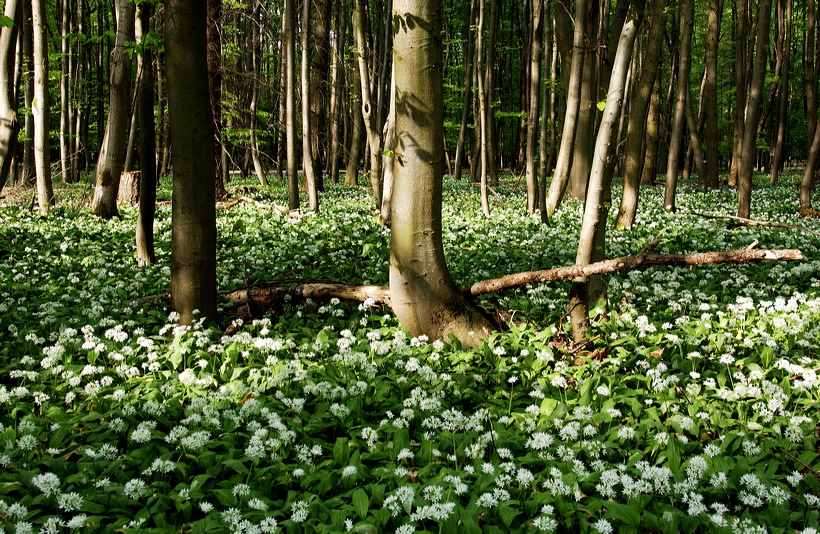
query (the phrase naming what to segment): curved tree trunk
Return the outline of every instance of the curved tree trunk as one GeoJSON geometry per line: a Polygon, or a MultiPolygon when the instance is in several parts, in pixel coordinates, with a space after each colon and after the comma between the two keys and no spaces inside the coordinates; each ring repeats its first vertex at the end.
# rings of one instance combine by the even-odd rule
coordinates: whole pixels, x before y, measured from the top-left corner
{"type": "Polygon", "coordinates": [[[13,160],[17,149],[20,126],[18,119],[18,110],[15,81],[15,56],[19,25],[22,21],[21,10],[18,0],[6,0],[4,15],[14,22],[14,26],[0,28],[0,190],[2,190],[9,178],[13,160]]]}
{"type": "MultiPolygon", "coordinates": [[[[583,220],[576,259],[576,265],[589,264],[603,259],[607,215],[609,207],[608,201],[612,176],[611,156],[612,152],[612,137],[622,109],[626,82],[634,44],[643,15],[645,0],[637,0],[632,4],[622,29],[610,79],[606,103],[597,137],[593,159],[593,166],[587,190],[583,220]]],[[[574,279],[570,293],[570,315],[574,340],[579,343],[585,341],[589,323],[588,311],[600,301],[605,299],[605,287],[601,281],[601,291],[592,291],[592,279],[585,277],[574,279]]]]}
{"type": "Polygon", "coordinates": [[[34,126],[33,153],[35,166],[39,209],[42,214],[46,215],[54,204],[54,199],[49,156],[49,127],[48,123],[49,101],[47,30],[47,24],[45,0],[32,0],[33,51],[34,63],[34,93],[32,101],[32,114],[34,118],[34,126]]]}
{"type": "Polygon", "coordinates": [[[637,210],[640,182],[645,161],[645,151],[647,120],[651,100],[659,67],[665,29],[665,20],[666,0],[654,0],[651,5],[651,26],[647,44],[647,50],[636,93],[632,98],[628,122],[624,159],[624,187],[618,214],[615,224],[615,229],[632,228],[637,210]]]}
{"type": "Polygon", "coordinates": [[[431,339],[454,336],[465,345],[477,346],[493,327],[458,291],[446,266],[443,249],[441,212],[443,159],[443,92],[442,69],[429,67],[442,64],[442,44],[441,39],[442,9],[440,0],[394,0],[394,66],[396,90],[396,130],[398,138],[394,166],[394,197],[392,205],[390,276],[390,295],[393,309],[401,324],[414,336],[425,334],[431,339]]]}
{"type": "Polygon", "coordinates": [[[207,0],[207,53],[210,96],[213,119],[214,135],[215,191],[215,197],[220,200],[227,198],[225,175],[222,163],[224,148],[222,106],[222,31],[223,17],[222,0],[207,0]]]}
{"type": "Polygon", "coordinates": [[[207,12],[205,3],[200,0],[168,0],[165,8],[168,96],[173,166],[173,188],[171,266],[171,307],[180,313],[180,323],[187,324],[199,317],[216,318],[216,254],[215,173],[213,123],[210,100],[206,43],[207,12]]]}
{"type": "Polygon", "coordinates": [[[131,62],[126,50],[126,43],[134,41],[135,4],[127,0],[116,0],[117,20],[116,41],[111,62],[109,110],[103,141],[97,164],[94,195],[92,202],[92,210],[95,215],[106,219],[118,216],[117,198],[120,176],[124,167],[131,114],[131,101],[130,82],[131,62]]]}
{"type": "Polygon", "coordinates": [[[741,157],[740,172],[738,176],[738,202],[737,217],[750,218],[752,177],[756,151],[758,122],[761,112],[763,89],[767,69],[766,61],[772,6],[772,0],[761,0],[758,7],[757,35],[755,42],[755,53],[752,80],[746,106],[746,118],[741,157]]]}

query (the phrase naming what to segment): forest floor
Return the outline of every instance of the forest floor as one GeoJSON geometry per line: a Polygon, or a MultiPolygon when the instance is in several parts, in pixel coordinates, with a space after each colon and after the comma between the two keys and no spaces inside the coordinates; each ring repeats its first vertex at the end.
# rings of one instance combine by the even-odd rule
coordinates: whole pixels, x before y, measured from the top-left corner
{"type": "MultiPolygon", "coordinates": [[[[609,320],[592,322],[593,347],[578,351],[568,342],[567,281],[537,284],[477,298],[488,310],[505,310],[510,326],[475,349],[406,335],[388,309],[364,303],[293,301],[251,317],[239,314],[234,304],[222,303],[223,324],[177,325],[162,299],[129,306],[124,302],[168,292],[170,248],[169,179],[164,180],[155,224],[158,264],[138,268],[134,246],[135,206],[121,206],[122,218],[105,222],[90,215],[90,185],[57,186],[57,206],[47,218],[30,209],[30,192],[8,192],[0,207],[0,523],[8,532],[554,532],[815,532],[820,521],[820,410],[820,236],[794,229],[739,225],[736,221],[663,211],[661,187],[644,187],[635,229],[608,232],[607,257],[637,253],[659,234],[657,252],[688,253],[759,247],[803,250],[804,261],[685,267],[650,267],[608,276],[609,320]]],[[[386,285],[390,232],[379,224],[367,190],[329,186],[319,214],[287,215],[285,188],[238,181],[228,189],[253,201],[226,202],[218,210],[218,285],[224,291],[280,280],[327,280],[386,285]]],[[[547,226],[524,214],[523,191],[511,177],[499,186],[491,219],[482,216],[476,187],[445,180],[444,237],[448,265],[459,286],[506,274],[573,264],[580,225],[579,204],[567,203],[547,226]]],[[[775,187],[758,177],[753,194],[753,218],[820,231],[820,219],[797,216],[799,175],[787,172],[775,187]]],[[[736,189],[705,190],[683,183],[677,197],[681,211],[727,216],[735,213],[736,189]]]]}

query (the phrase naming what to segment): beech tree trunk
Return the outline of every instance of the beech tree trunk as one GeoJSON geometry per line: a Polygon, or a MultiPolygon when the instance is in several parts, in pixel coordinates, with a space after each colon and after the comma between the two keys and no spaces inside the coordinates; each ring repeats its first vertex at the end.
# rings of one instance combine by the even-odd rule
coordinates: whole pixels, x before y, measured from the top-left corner
{"type": "Polygon", "coordinates": [[[214,137],[215,193],[216,198],[221,200],[227,198],[226,187],[222,163],[223,145],[222,93],[222,26],[224,22],[223,17],[222,0],[206,0],[207,6],[207,53],[208,69],[214,137]]]}
{"type": "Polygon", "coordinates": [[[214,142],[207,58],[207,6],[200,0],[168,0],[165,7],[167,74],[171,141],[173,145],[173,187],[171,265],[171,307],[180,313],[181,324],[188,324],[198,317],[216,318],[216,248],[215,179],[214,142]]]}
{"type": "MultiPolygon", "coordinates": [[[[465,33],[466,33],[464,59],[464,76],[462,102],[462,111],[458,138],[456,148],[454,178],[457,181],[461,179],[465,157],[465,146],[467,134],[467,129],[472,99],[472,94],[474,42],[473,43],[474,33],[472,28],[475,21],[476,5],[476,0],[471,0],[470,4],[466,6],[467,11],[465,33]]],[[[474,179],[471,175],[470,180],[474,179]]]]}
{"type": "Polygon", "coordinates": [[[446,266],[443,249],[441,216],[443,160],[443,106],[442,33],[442,0],[395,0],[393,15],[394,67],[396,90],[396,131],[398,137],[394,159],[394,197],[392,203],[390,261],[390,293],[393,309],[400,322],[413,336],[426,335],[431,339],[455,337],[465,346],[477,346],[493,327],[458,291],[446,266]]]}
{"type": "Polygon", "coordinates": [[[647,143],[647,118],[658,72],[665,30],[666,0],[656,0],[651,3],[650,31],[647,43],[647,50],[639,80],[637,89],[631,100],[624,154],[624,187],[619,210],[615,225],[615,229],[632,228],[637,210],[640,183],[645,161],[645,147],[647,143]]]}
{"type": "Polygon", "coordinates": [[[328,119],[326,104],[329,96],[328,85],[330,62],[330,37],[332,5],[332,0],[316,0],[309,3],[314,5],[316,14],[312,42],[310,89],[310,143],[314,172],[315,187],[318,192],[324,191],[324,175],[327,169],[327,152],[326,148],[328,119]]]}
{"type": "MultiPolygon", "coordinates": [[[[45,0],[32,0],[33,53],[34,63],[34,93],[31,107],[34,120],[34,128],[33,151],[35,167],[39,209],[42,215],[48,214],[54,204],[54,198],[49,156],[49,97],[47,28],[46,7],[45,0]]],[[[116,187],[113,194],[116,198],[117,192],[116,187]]]]}
{"type": "Polygon", "coordinates": [[[343,127],[341,114],[344,107],[342,99],[344,72],[344,55],[347,33],[347,25],[345,19],[347,9],[342,2],[337,2],[332,30],[335,37],[332,44],[331,57],[331,87],[330,108],[329,112],[330,123],[329,161],[328,165],[330,181],[335,184],[339,182],[340,158],[340,150],[344,146],[342,136],[343,127]]]}
{"type": "Polygon", "coordinates": [[[127,0],[115,0],[117,15],[116,39],[111,63],[110,80],[109,109],[104,138],[97,164],[92,210],[94,214],[102,218],[109,219],[119,215],[117,207],[117,198],[120,176],[124,168],[131,114],[131,97],[130,84],[131,62],[126,49],[126,42],[134,42],[135,5],[127,0]]]}
{"type": "Polygon", "coordinates": [[[772,159],[770,183],[774,184],[778,183],[779,172],[783,167],[784,154],[787,132],[788,106],[791,95],[789,90],[792,30],[792,0],[780,0],[778,5],[779,13],[779,22],[782,26],[783,37],[782,50],[783,63],[781,71],[779,94],[779,102],[776,137],[772,159]]]}
{"type": "MultiPolygon", "coordinates": [[[[612,138],[622,110],[626,83],[634,44],[643,16],[645,0],[637,0],[632,3],[621,32],[607,92],[606,106],[603,111],[595,147],[592,170],[587,189],[583,219],[575,265],[589,264],[603,259],[607,216],[612,175],[612,138]]],[[[602,278],[598,282],[600,289],[593,287],[589,276],[574,279],[570,293],[570,316],[574,340],[579,343],[585,341],[589,323],[589,311],[607,298],[602,278]]]]}
{"type": "Polygon", "coordinates": [[[15,60],[18,29],[22,20],[21,11],[18,0],[6,0],[4,14],[15,23],[12,27],[4,27],[0,29],[0,192],[9,179],[18,143],[18,135],[20,128],[18,117],[17,93],[15,83],[15,60]]]}
{"type": "Polygon", "coordinates": [[[488,198],[490,154],[489,145],[489,132],[491,121],[488,116],[487,93],[486,89],[487,79],[485,72],[483,52],[483,40],[485,12],[483,1],[479,6],[476,47],[476,63],[478,88],[477,92],[479,121],[480,155],[480,189],[482,210],[485,217],[489,217],[491,213],[488,198]]]}
{"type": "Polygon", "coordinates": [[[317,187],[317,179],[314,167],[314,162],[311,144],[313,137],[311,129],[312,123],[310,105],[311,101],[310,62],[309,54],[310,50],[310,1],[303,1],[301,40],[301,68],[302,134],[303,162],[304,175],[308,198],[309,210],[319,212],[319,207],[317,187]]]}
{"type": "MultiPolygon", "coordinates": [[[[154,115],[154,98],[153,53],[150,47],[143,47],[142,52],[138,57],[138,81],[137,116],[139,124],[140,185],[139,200],[139,211],[136,226],[136,240],[137,256],[139,265],[150,265],[156,262],[153,227],[155,215],[157,173],[156,160],[156,145],[154,115]]],[[[135,35],[138,40],[147,34],[150,27],[152,3],[142,2],[136,7],[136,20],[135,35]]]]}
{"type": "Polygon", "coordinates": [[[284,23],[284,43],[286,71],[285,95],[286,111],[286,122],[288,205],[290,210],[298,210],[300,205],[298,169],[297,163],[296,142],[296,76],[295,45],[296,9],[294,0],[285,0],[284,23]]]}
{"type": "Polygon", "coordinates": [[[381,207],[382,199],[381,155],[382,145],[381,133],[377,121],[377,103],[373,98],[370,86],[366,56],[366,46],[365,29],[367,25],[365,0],[356,0],[356,11],[357,23],[355,27],[355,34],[357,49],[358,66],[361,83],[362,114],[369,145],[370,159],[370,183],[377,211],[381,207]]]}
{"type": "MultiPolygon", "coordinates": [[[[747,0],[737,0],[737,16],[735,53],[736,93],[735,115],[733,135],[732,156],[729,179],[729,185],[736,185],[739,175],[745,123],[748,78],[747,57],[748,9],[747,0]]],[[[807,101],[811,103],[812,95],[807,87],[807,101]]],[[[807,65],[808,70],[811,65],[807,65]]]]}
{"type": "Polygon", "coordinates": [[[761,0],[758,6],[757,36],[755,42],[755,57],[751,84],[746,106],[746,117],[741,158],[740,172],[738,178],[738,202],[737,217],[750,218],[752,176],[756,154],[757,134],[758,136],[757,126],[761,111],[761,107],[766,70],[766,61],[772,6],[771,0],[761,0]]]}
{"type": "Polygon", "coordinates": [[[709,0],[708,9],[708,19],[705,56],[705,74],[703,88],[703,100],[702,109],[705,119],[705,162],[704,167],[705,175],[699,179],[706,187],[715,188],[719,186],[718,175],[718,158],[719,154],[717,92],[718,41],[720,32],[723,4],[722,0],[709,0]]]}
{"type": "Polygon", "coordinates": [[[60,62],[60,127],[59,131],[60,163],[61,174],[63,182],[70,183],[75,182],[75,177],[71,173],[70,155],[71,149],[70,142],[73,136],[72,105],[72,100],[69,92],[71,75],[70,68],[71,45],[69,37],[71,30],[72,1],[68,0],[62,0],[60,25],[62,38],[60,44],[61,57],[60,62]]]}
{"type": "Polygon", "coordinates": [[[527,213],[533,215],[539,212],[539,184],[535,156],[538,148],[536,144],[538,131],[540,96],[542,45],[541,47],[543,13],[545,0],[534,0],[533,9],[533,27],[530,54],[529,105],[527,120],[526,159],[527,213]]]}

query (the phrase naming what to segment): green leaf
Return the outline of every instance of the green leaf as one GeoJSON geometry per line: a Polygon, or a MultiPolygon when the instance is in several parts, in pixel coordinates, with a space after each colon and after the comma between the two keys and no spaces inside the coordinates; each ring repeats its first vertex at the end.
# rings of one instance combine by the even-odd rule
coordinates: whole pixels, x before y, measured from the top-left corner
{"type": "Polygon", "coordinates": [[[356,512],[361,520],[364,520],[366,518],[369,508],[369,498],[365,490],[361,488],[357,488],[353,493],[352,500],[353,505],[356,512]]]}
{"type": "Polygon", "coordinates": [[[632,526],[637,526],[640,522],[640,514],[631,508],[630,506],[615,502],[603,502],[608,511],[607,516],[616,518],[625,523],[632,526]]]}
{"type": "Polygon", "coordinates": [[[14,26],[14,22],[11,18],[4,15],[0,14],[0,27],[11,28],[14,26]]]}
{"type": "Polygon", "coordinates": [[[481,534],[482,531],[480,527],[474,510],[470,510],[466,508],[461,508],[459,514],[459,518],[463,527],[463,531],[469,534],[481,534]]]}
{"type": "Polygon", "coordinates": [[[336,441],[333,448],[333,456],[334,460],[338,466],[347,466],[349,459],[349,446],[348,439],[343,437],[339,437],[336,441]]]}
{"type": "Polygon", "coordinates": [[[515,519],[520,513],[519,511],[515,509],[508,506],[502,506],[499,510],[499,514],[505,526],[509,529],[515,519]]]}

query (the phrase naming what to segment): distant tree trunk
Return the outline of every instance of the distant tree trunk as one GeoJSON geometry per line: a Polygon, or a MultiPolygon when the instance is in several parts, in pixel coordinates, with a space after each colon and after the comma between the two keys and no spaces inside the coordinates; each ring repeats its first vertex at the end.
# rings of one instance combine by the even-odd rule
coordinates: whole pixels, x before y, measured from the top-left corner
{"type": "Polygon", "coordinates": [[[646,129],[646,145],[644,163],[642,175],[640,181],[641,185],[655,185],[658,172],[659,158],[660,158],[659,149],[661,134],[661,118],[662,114],[661,89],[661,77],[656,75],[656,83],[651,97],[646,129]]]}
{"type": "Polygon", "coordinates": [[[32,0],[33,51],[34,63],[34,94],[31,107],[34,118],[34,129],[33,152],[35,164],[38,198],[38,203],[41,214],[45,215],[49,213],[54,203],[54,198],[49,156],[49,105],[48,54],[46,5],[44,0],[32,0]]]}
{"type": "MultiPolygon", "coordinates": [[[[552,147],[548,147],[551,132],[555,132],[552,122],[555,112],[552,97],[556,91],[552,87],[551,79],[541,83],[541,118],[539,144],[539,172],[538,207],[542,223],[546,223],[548,219],[546,209],[547,176],[550,170],[551,160],[550,151],[552,147]]],[[[543,39],[547,49],[544,54],[544,71],[549,67],[552,75],[554,64],[550,62],[553,58],[553,51],[550,10],[550,2],[544,2],[544,16],[545,20],[543,34],[543,39]]]]}
{"type": "Polygon", "coordinates": [[[251,62],[252,67],[253,79],[250,84],[251,98],[249,108],[250,113],[249,130],[249,149],[251,153],[251,159],[256,176],[262,186],[268,186],[268,181],[264,166],[260,157],[260,153],[258,137],[258,103],[261,91],[261,85],[258,81],[261,76],[260,55],[260,47],[259,42],[260,38],[258,26],[254,23],[252,31],[251,62]]]}
{"type": "MultiPolygon", "coordinates": [[[[138,84],[137,114],[139,125],[140,183],[139,196],[139,211],[136,226],[136,246],[139,265],[150,265],[156,262],[153,229],[155,214],[157,172],[156,163],[156,146],[154,116],[154,100],[153,53],[150,47],[143,47],[142,52],[138,57],[138,84]]],[[[152,3],[142,2],[136,8],[136,36],[138,40],[145,36],[150,28],[150,22],[152,3]]]]}
{"type": "MultiPolygon", "coordinates": [[[[359,162],[362,154],[364,130],[364,121],[362,113],[361,98],[362,93],[360,72],[356,64],[352,70],[353,82],[353,87],[350,96],[350,106],[353,117],[353,121],[352,130],[350,138],[350,147],[348,160],[346,168],[344,186],[358,186],[359,162]]],[[[352,21],[355,35],[358,22],[358,18],[354,16],[352,21]]]]}
{"type": "Polygon", "coordinates": [[[214,132],[215,192],[216,199],[227,199],[222,163],[223,145],[222,102],[222,31],[223,19],[222,0],[207,0],[207,54],[209,83],[214,132]]]}
{"type": "Polygon", "coordinates": [[[544,0],[534,0],[533,7],[533,29],[531,43],[530,60],[529,105],[527,120],[526,163],[527,205],[527,214],[533,215],[539,212],[538,176],[535,158],[537,148],[536,144],[538,127],[539,115],[541,73],[541,57],[542,53],[541,46],[544,0]]]}
{"type": "MultiPolygon", "coordinates": [[[[700,140],[698,120],[695,115],[694,109],[694,105],[692,101],[691,92],[687,89],[686,96],[686,104],[685,111],[690,143],[689,146],[689,153],[691,153],[691,161],[697,172],[699,185],[703,185],[703,179],[706,175],[705,162],[700,140]]],[[[685,167],[684,172],[684,177],[689,178],[685,167]]]]}
{"type": "Polygon", "coordinates": [[[310,63],[310,2],[305,0],[303,4],[301,38],[301,82],[303,158],[304,175],[308,197],[309,210],[319,212],[317,182],[311,145],[313,137],[311,130],[312,123],[310,106],[311,102],[310,63]]]}
{"type": "Polygon", "coordinates": [[[335,184],[339,182],[340,150],[343,146],[342,135],[341,115],[343,107],[342,94],[344,75],[344,53],[346,45],[346,26],[345,16],[347,9],[340,0],[336,5],[332,32],[334,36],[331,53],[331,76],[330,121],[329,174],[331,182],[335,184]]]}
{"type": "Polygon", "coordinates": [[[442,64],[442,17],[441,0],[394,0],[394,64],[397,101],[396,110],[397,154],[393,160],[395,184],[392,218],[390,254],[390,294],[392,307],[401,324],[414,336],[423,334],[432,339],[454,336],[467,346],[476,347],[493,327],[458,291],[447,268],[443,251],[441,217],[443,157],[443,69],[429,66],[442,64]]]}
{"type": "Polygon", "coordinates": [[[457,181],[461,179],[465,157],[464,156],[464,150],[467,134],[467,129],[472,99],[472,94],[474,42],[473,40],[474,34],[472,29],[475,19],[476,5],[476,0],[471,0],[469,5],[465,4],[467,11],[465,30],[466,35],[464,57],[464,76],[462,102],[462,112],[458,138],[456,148],[454,178],[457,181]]]}
{"type": "Polygon", "coordinates": [[[98,158],[92,209],[95,215],[107,219],[118,216],[117,199],[120,177],[124,167],[131,113],[131,102],[130,81],[131,63],[126,50],[126,42],[134,42],[134,25],[135,5],[127,0],[115,0],[117,19],[116,41],[113,53],[110,76],[110,95],[108,117],[102,147],[98,158]]]}
{"type": "Polygon", "coordinates": [[[777,123],[777,131],[771,169],[771,184],[778,184],[778,175],[783,166],[784,153],[786,140],[786,134],[788,115],[788,106],[791,96],[789,92],[792,28],[792,0],[779,0],[778,6],[779,22],[782,26],[783,39],[782,48],[783,63],[781,73],[779,93],[779,106],[777,123]]]}
{"type": "Polygon", "coordinates": [[[173,144],[173,190],[171,264],[171,307],[180,313],[181,324],[188,324],[198,317],[216,318],[216,253],[215,178],[214,141],[207,58],[207,6],[200,0],[168,0],[165,7],[167,70],[171,140],[173,144]]]}
{"type": "Polygon", "coordinates": [[[808,155],[801,182],[799,200],[800,208],[804,210],[808,210],[812,208],[812,201],[811,197],[814,189],[814,178],[817,172],[818,166],[820,162],[820,128],[815,128],[815,133],[808,155]]]}
{"type": "Polygon", "coordinates": [[[488,195],[490,158],[489,151],[489,132],[491,120],[488,116],[487,91],[486,92],[487,78],[485,72],[483,50],[484,17],[485,13],[484,4],[480,1],[479,7],[476,44],[476,63],[478,87],[477,91],[480,131],[476,133],[480,136],[480,159],[481,163],[480,176],[481,202],[483,213],[485,217],[491,216],[488,195]]]}
{"type": "Polygon", "coordinates": [[[766,56],[771,18],[772,4],[771,0],[761,0],[758,6],[757,34],[755,45],[755,56],[750,89],[746,105],[746,124],[744,133],[740,172],[738,178],[738,204],[737,217],[750,218],[752,178],[753,169],[756,155],[757,133],[758,120],[760,116],[764,82],[766,74],[766,56]]]}
{"type": "Polygon", "coordinates": [[[646,130],[648,126],[647,118],[659,68],[665,30],[666,0],[654,0],[650,6],[650,29],[643,66],[636,91],[632,98],[627,129],[627,135],[624,153],[624,183],[621,201],[615,225],[615,229],[632,228],[637,211],[640,183],[645,162],[646,130]]]}
{"type": "Polygon", "coordinates": [[[9,180],[18,142],[18,134],[20,129],[15,79],[15,64],[16,47],[18,39],[18,29],[22,21],[22,11],[19,7],[18,0],[6,0],[5,5],[4,15],[14,22],[13,26],[0,28],[0,192],[9,180]]]}
{"type": "Polygon", "coordinates": [[[288,204],[290,210],[298,210],[300,205],[298,173],[296,147],[296,76],[295,43],[296,9],[294,0],[285,0],[284,23],[285,27],[284,36],[284,41],[286,72],[285,100],[286,104],[287,166],[288,204]]]}
{"type": "Polygon", "coordinates": [[[566,96],[566,108],[560,145],[555,168],[546,201],[546,209],[548,216],[552,216],[560,205],[569,182],[571,164],[581,99],[581,82],[583,71],[584,55],[583,51],[586,29],[585,25],[588,7],[588,0],[576,0],[574,36],[572,50],[572,64],[566,96]]]}
{"type": "Polygon", "coordinates": [[[73,133],[72,108],[70,92],[69,92],[71,76],[69,60],[72,52],[70,38],[71,28],[72,2],[68,0],[61,0],[61,35],[60,50],[61,54],[60,63],[60,126],[59,135],[60,157],[60,165],[62,180],[66,183],[71,183],[75,181],[75,177],[71,173],[70,156],[73,133]]]}
{"type": "Polygon", "coordinates": [[[693,0],[684,0],[679,8],[681,12],[680,19],[680,27],[681,43],[679,51],[677,93],[674,118],[671,135],[667,165],[664,206],[667,211],[676,211],[675,202],[680,153],[681,152],[684,123],[686,112],[686,102],[688,97],[691,59],[691,45],[694,13],[693,0]]]}
{"type": "Polygon", "coordinates": [[[495,69],[498,33],[500,22],[500,7],[501,0],[490,0],[491,4],[490,11],[490,24],[487,47],[485,66],[485,91],[487,123],[486,133],[487,137],[487,168],[489,184],[495,186],[499,184],[498,174],[497,153],[496,148],[500,141],[496,132],[493,107],[495,100],[495,69]]]}
{"type": "Polygon", "coordinates": [[[328,99],[328,84],[330,60],[330,29],[332,0],[316,0],[310,3],[315,4],[316,22],[313,34],[313,51],[311,61],[310,94],[310,134],[310,145],[313,163],[316,188],[319,192],[324,191],[324,175],[327,169],[326,133],[328,121],[326,103],[328,99]]]}
{"type": "MultiPolygon", "coordinates": [[[[737,0],[737,21],[735,60],[736,81],[735,79],[736,95],[735,119],[734,123],[732,157],[729,179],[729,184],[734,186],[738,183],[745,126],[745,120],[747,93],[747,82],[748,78],[747,59],[748,7],[747,0],[737,0]]],[[[810,91],[807,87],[807,100],[811,104],[813,92],[817,90],[813,88],[810,91]]]]}
{"type": "Polygon", "coordinates": [[[25,108],[32,110],[32,113],[25,114],[24,123],[23,158],[23,163],[19,178],[20,183],[26,185],[34,185],[36,181],[35,163],[33,146],[34,136],[34,115],[33,110],[34,90],[34,67],[33,44],[32,1],[22,0],[22,14],[23,18],[21,26],[22,38],[21,47],[24,60],[21,68],[24,70],[23,83],[23,100],[25,108]]]}
{"type": "Polygon", "coordinates": [[[815,62],[816,34],[816,0],[807,0],[806,29],[805,28],[806,46],[806,51],[804,59],[806,87],[807,131],[807,139],[810,146],[813,139],[817,121],[816,115],[818,106],[817,99],[818,70],[815,62]]]}
{"type": "MultiPolygon", "coordinates": [[[[575,265],[589,264],[604,259],[605,234],[612,174],[612,139],[623,105],[625,86],[634,44],[644,12],[645,0],[637,0],[632,2],[621,32],[607,92],[607,99],[596,141],[592,170],[588,186],[583,219],[575,265]]],[[[597,289],[593,287],[592,276],[573,280],[570,295],[570,315],[574,341],[578,343],[585,342],[589,323],[589,310],[606,299],[605,283],[599,278],[597,289]]]]}
{"type": "Polygon", "coordinates": [[[706,187],[715,188],[719,186],[718,175],[719,141],[718,136],[717,82],[718,44],[723,6],[723,0],[709,0],[708,9],[708,18],[705,57],[705,73],[702,111],[705,116],[705,163],[704,168],[705,174],[700,180],[706,187]]]}
{"type": "Polygon", "coordinates": [[[382,200],[381,161],[382,142],[380,129],[377,123],[376,102],[373,98],[369,82],[368,69],[366,57],[366,45],[365,30],[367,26],[366,15],[366,0],[356,0],[356,13],[357,21],[355,33],[359,74],[361,82],[362,114],[369,144],[370,158],[370,181],[373,197],[376,205],[376,209],[380,209],[382,200]]]}

